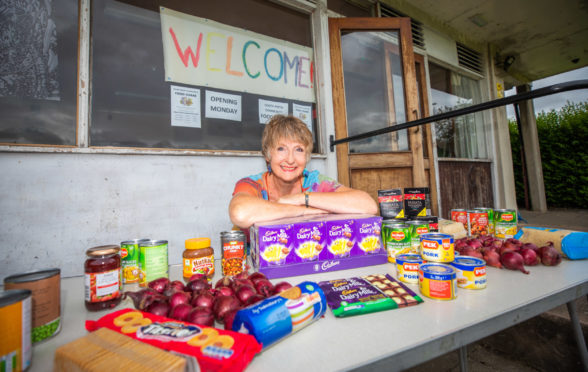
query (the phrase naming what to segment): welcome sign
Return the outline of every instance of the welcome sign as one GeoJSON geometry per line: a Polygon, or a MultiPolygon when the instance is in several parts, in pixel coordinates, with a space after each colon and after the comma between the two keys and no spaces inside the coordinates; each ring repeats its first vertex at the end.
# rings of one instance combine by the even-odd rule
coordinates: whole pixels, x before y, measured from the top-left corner
{"type": "Polygon", "coordinates": [[[313,50],[310,48],[187,14],[160,7],[166,81],[244,92],[315,103],[313,61],[313,50]]]}

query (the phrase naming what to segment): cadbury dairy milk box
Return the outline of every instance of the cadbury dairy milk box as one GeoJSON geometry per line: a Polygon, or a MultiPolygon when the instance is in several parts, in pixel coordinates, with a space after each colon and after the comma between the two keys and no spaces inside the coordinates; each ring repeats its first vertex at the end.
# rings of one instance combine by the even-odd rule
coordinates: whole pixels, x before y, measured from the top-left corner
{"type": "Polygon", "coordinates": [[[263,273],[269,278],[276,278],[310,274],[387,263],[387,257],[386,252],[381,243],[381,227],[382,217],[378,216],[359,214],[331,214],[319,216],[292,218],[257,223],[250,228],[252,262],[255,269],[263,273]]]}

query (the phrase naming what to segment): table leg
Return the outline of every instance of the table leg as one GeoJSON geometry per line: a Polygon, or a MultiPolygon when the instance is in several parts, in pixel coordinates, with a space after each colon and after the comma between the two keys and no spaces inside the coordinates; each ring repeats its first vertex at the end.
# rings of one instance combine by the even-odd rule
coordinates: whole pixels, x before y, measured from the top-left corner
{"type": "Polygon", "coordinates": [[[459,349],[460,369],[461,372],[467,372],[468,370],[468,363],[467,350],[467,346],[468,345],[464,346],[459,349]]]}
{"type": "Polygon", "coordinates": [[[585,369],[588,370],[588,353],[582,330],[582,328],[577,314],[575,301],[571,301],[566,304],[569,313],[574,334],[582,362],[585,369]]]}

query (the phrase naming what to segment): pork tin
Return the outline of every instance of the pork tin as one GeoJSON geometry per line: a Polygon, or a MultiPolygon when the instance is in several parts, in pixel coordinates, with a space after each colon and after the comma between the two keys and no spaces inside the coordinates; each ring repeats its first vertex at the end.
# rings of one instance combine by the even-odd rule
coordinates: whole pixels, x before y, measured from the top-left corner
{"type": "Polygon", "coordinates": [[[261,343],[264,349],[291,334],[303,328],[321,318],[327,310],[327,304],[325,294],[317,283],[305,281],[298,285],[237,312],[233,321],[232,330],[253,335],[259,343],[261,343]]]}
{"type": "Polygon", "coordinates": [[[446,263],[453,261],[455,256],[454,249],[454,239],[452,235],[439,233],[428,233],[420,236],[420,249],[421,257],[426,261],[446,263]]]}
{"type": "Polygon", "coordinates": [[[409,225],[411,238],[411,253],[420,253],[420,235],[424,234],[429,233],[429,225],[427,222],[420,220],[410,220],[405,223],[409,225]]]}
{"type": "Polygon", "coordinates": [[[382,239],[387,252],[388,262],[395,263],[395,258],[397,255],[410,253],[411,247],[411,242],[410,229],[409,225],[402,223],[392,223],[382,225],[382,239]]]}
{"type": "Polygon", "coordinates": [[[468,210],[467,213],[467,229],[466,229],[468,236],[477,236],[488,235],[488,212],[481,210],[468,210]]]}
{"type": "Polygon", "coordinates": [[[486,262],[482,259],[469,256],[460,256],[453,259],[455,260],[449,264],[456,270],[457,278],[457,286],[461,288],[470,289],[482,289],[486,288],[487,281],[486,274],[486,262]]]}
{"type": "Polygon", "coordinates": [[[55,335],[61,330],[60,313],[60,269],[57,268],[43,270],[8,276],[4,280],[5,289],[10,290],[19,290],[26,289],[32,291],[32,342],[37,343],[55,335]]]}
{"type": "Polygon", "coordinates": [[[27,289],[19,289],[15,290],[7,290],[0,293],[0,365],[3,371],[24,371],[30,367],[32,358],[31,325],[32,323],[32,292],[27,289]]]}
{"type": "Polygon", "coordinates": [[[140,248],[139,246],[141,242],[147,242],[151,239],[130,239],[132,240],[127,240],[120,243],[120,249],[122,272],[122,276],[123,284],[131,284],[139,282],[139,254],[140,248]]]}
{"type": "Polygon", "coordinates": [[[419,291],[425,296],[433,299],[444,300],[452,300],[457,297],[456,270],[452,267],[444,264],[436,263],[427,263],[419,265],[419,291]]]}
{"type": "Polygon", "coordinates": [[[517,214],[516,210],[508,209],[499,209],[495,211],[495,226],[494,233],[496,238],[505,239],[509,238],[513,238],[517,233],[517,214]]]}
{"type": "Polygon", "coordinates": [[[419,266],[424,262],[421,256],[417,254],[403,254],[396,257],[397,276],[400,281],[407,283],[411,283],[415,284],[418,283],[418,274],[419,266]]]}

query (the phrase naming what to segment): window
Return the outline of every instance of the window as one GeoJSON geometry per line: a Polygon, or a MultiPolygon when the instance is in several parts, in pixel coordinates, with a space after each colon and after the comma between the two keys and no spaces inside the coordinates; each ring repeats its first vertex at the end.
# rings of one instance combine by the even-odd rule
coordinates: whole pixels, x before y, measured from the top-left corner
{"type": "Polygon", "coordinates": [[[0,143],[9,144],[31,144],[76,146],[76,102],[77,80],[78,22],[78,7],[69,0],[29,0],[3,2],[0,18],[0,90],[0,143]]]}
{"type": "MultiPolygon", "coordinates": [[[[441,121],[435,123],[438,158],[447,158],[488,159],[488,148],[484,126],[484,119],[482,111],[441,121]]],[[[429,67],[433,115],[458,109],[475,104],[481,103],[481,93],[479,82],[430,62],[429,67]]]]}
{"type": "MultiPolygon", "coordinates": [[[[261,105],[268,103],[292,114],[306,110],[309,126],[315,135],[316,149],[316,103],[277,95],[267,95],[255,92],[257,80],[251,80],[251,84],[243,89],[201,85],[166,80],[160,11],[160,5],[189,16],[194,16],[205,22],[209,20],[272,38],[286,44],[291,43],[310,49],[312,42],[310,20],[309,16],[267,1],[252,0],[203,2],[157,1],[144,5],[139,1],[96,0],[92,2],[92,92],[90,134],[90,146],[107,146],[258,151],[264,126],[260,119],[261,105]],[[170,96],[176,91],[189,91],[197,98],[185,100],[196,110],[190,115],[196,122],[191,126],[185,123],[175,125],[170,96]],[[211,97],[235,102],[241,109],[239,117],[208,116],[205,101],[211,97]]],[[[204,36],[199,57],[202,64],[208,63],[214,56],[205,44],[211,40],[204,36]]],[[[288,77],[269,71],[264,72],[272,75],[273,79],[281,83],[288,77]]],[[[276,52],[264,49],[267,57],[284,58],[276,52]]],[[[192,44],[194,55],[198,43],[196,34],[192,44]]],[[[246,53],[244,48],[233,52],[233,56],[246,53]]],[[[185,63],[194,63],[194,59],[186,58],[185,63]]],[[[211,69],[194,73],[212,73],[211,69]]],[[[251,50],[262,50],[254,45],[251,50]]],[[[312,74],[308,69],[301,73],[312,74]]],[[[184,44],[181,51],[188,47],[184,44]]]]}

